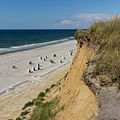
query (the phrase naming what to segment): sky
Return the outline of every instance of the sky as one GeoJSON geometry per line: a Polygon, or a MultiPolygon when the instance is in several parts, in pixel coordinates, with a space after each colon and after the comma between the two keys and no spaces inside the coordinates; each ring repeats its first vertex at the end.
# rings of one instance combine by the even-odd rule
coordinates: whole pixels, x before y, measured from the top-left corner
{"type": "Polygon", "coordinates": [[[80,28],[81,29],[85,29],[87,28],[96,21],[101,20],[106,21],[120,12],[120,0],[0,0],[0,29],[76,29],[80,28]]]}

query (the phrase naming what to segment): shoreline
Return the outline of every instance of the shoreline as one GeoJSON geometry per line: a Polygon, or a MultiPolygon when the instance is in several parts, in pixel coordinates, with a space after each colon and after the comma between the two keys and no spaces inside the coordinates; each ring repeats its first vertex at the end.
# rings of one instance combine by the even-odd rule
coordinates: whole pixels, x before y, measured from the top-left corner
{"type": "Polygon", "coordinates": [[[1,61],[0,62],[1,67],[2,65],[2,70],[4,71],[0,71],[0,81],[2,84],[0,87],[0,96],[1,96],[10,92],[18,89],[22,86],[27,86],[33,82],[37,80],[40,80],[40,78],[53,71],[54,71],[60,67],[61,67],[68,63],[73,59],[71,58],[75,55],[69,56],[69,54],[64,54],[65,52],[68,53],[69,50],[75,48],[75,40],[70,40],[72,41],[67,41],[60,43],[44,46],[37,48],[20,52],[18,52],[7,54],[0,56],[1,61]],[[32,74],[25,73],[26,69],[28,69],[28,67],[32,67],[35,66],[36,62],[37,64],[39,62],[42,66],[45,66],[45,68],[43,67],[43,70],[38,71],[34,71],[37,73],[30,73],[32,74]],[[49,56],[49,60],[46,61],[41,61],[38,59],[40,55],[39,51],[40,53],[41,51],[41,56],[45,55],[45,54],[49,56]],[[52,52],[48,53],[47,50],[56,51],[57,57],[55,58],[52,57],[52,52]],[[18,69],[14,70],[11,69],[10,67],[11,67],[13,63],[17,66],[19,66],[18,69]],[[60,64],[59,62],[60,58],[61,60],[63,55],[66,56],[66,60],[64,60],[64,62],[60,64]],[[27,64],[26,61],[30,62],[27,60],[31,60],[35,62],[34,63],[32,66],[28,65],[25,64],[27,64]],[[54,60],[56,63],[53,65],[49,63],[50,58],[51,59],[55,59],[54,60]],[[22,68],[19,67],[23,66],[24,65],[26,66],[22,68]],[[62,51],[61,48],[62,47],[64,48],[62,51]],[[9,63],[8,61],[7,59],[9,59],[9,63]],[[21,78],[21,79],[19,78],[20,76],[21,78]],[[15,58],[15,63],[14,61],[15,58]],[[65,51],[63,50],[65,49],[65,51]],[[14,75],[15,74],[17,75],[14,75]]]}
{"type": "Polygon", "coordinates": [[[1,53],[0,51],[0,57],[2,55],[6,55],[7,54],[20,52],[29,50],[36,49],[42,47],[53,45],[66,42],[74,40],[74,38],[72,37],[67,37],[69,38],[65,38],[58,40],[54,40],[49,42],[37,43],[25,45],[18,46],[14,46],[7,48],[0,48],[1,49],[9,49],[7,50],[9,51],[5,51],[1,53]],[[10,48],[11,50],[10,52],[9,50],[10,48]]]}

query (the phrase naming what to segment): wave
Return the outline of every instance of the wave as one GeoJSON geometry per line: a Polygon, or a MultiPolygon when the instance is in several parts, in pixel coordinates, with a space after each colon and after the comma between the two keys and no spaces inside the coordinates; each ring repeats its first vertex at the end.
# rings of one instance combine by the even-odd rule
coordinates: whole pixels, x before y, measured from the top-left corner
{"type": "Polygon", "coordinates": [[[7,48],[0,48],[0,55],[3,54],[11,53],[14,52],[23,51],[36,48],[49,45],[63,42],[67,41],[72,40],[75,38],[73,37],[67,37],[69,38],[65,38],[60,40],[56,40],[48,42],[40,43],[30,44],[18,46],[14,46],[7,48]]]}

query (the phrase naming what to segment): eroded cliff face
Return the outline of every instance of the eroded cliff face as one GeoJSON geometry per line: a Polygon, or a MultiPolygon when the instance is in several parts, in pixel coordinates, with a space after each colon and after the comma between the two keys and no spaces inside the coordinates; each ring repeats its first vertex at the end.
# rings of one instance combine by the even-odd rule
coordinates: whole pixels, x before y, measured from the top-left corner
{"type": "Polygon", "coordinates": [[[91,48],[85,45],[83,45],[80,49],[80,45],[78,44],[77,52],[76,53],[73,59],[72,64],[70,68],[70,71],[68,75],[65,83],[63,84],[59,94],[57,95],[60,96],[60,106],[64,108],[64,109],[59,112],[56,116],[57,119],[60,120],[94,120],[98,113],[98,108],[97,101],[94,95],[81,79],[84,71],[86,68],[87,67],[86,63],[93,55],[94,57],[94,50],[91,48]]]}

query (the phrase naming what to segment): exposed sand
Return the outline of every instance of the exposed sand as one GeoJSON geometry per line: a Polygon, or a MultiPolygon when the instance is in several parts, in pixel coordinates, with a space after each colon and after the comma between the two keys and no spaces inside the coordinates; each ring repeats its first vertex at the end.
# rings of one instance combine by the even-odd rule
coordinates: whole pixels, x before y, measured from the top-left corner
{"type": "Polygon", "coordinates": [[[35,80],[40,80],[40,77],[57,68],[64,64],[65,64],[71,61],[72,60],[72,56],[69,55],[69,50],[76,48],[75,43],[75,41],[67,41],[69,42],[59,43],[59,44],[42,47],[35,49],[25,51],[21,52],[13,53],[5,55],[0,56],[0,95],[7,92],[15,89],[19,86],[23,84],[27,83],[27,84],[32,82],[35,80]],[[41,66],[42,70],[38,70],[34,72],[29,74],[27,69],[31,69],[32,71],[32,67],[35,67],[37,70],[37,66],[38,62],[41,66]],[[47,61],[41,60],[39,59],[40,55],[42,57],[47,56],[49,56],[48,57],[47,61]],[[58,61],[61,60],[63,56],[66,56],[66,59],[62,61],[64,62],[62,64],[58,61]],[[55,64],[51,64],[49,61],[50,59],[54,60],[55,64]],[[17,69],[12,69],[12,66],[16,65],[17,69]],[[53,53],[54,54],[58,55],[56,57],[52,57],[53,53]],[[33,63],[31,66],[28,61],[32,61],[33,63]]]}
{"type": "Polygon", "coordinates": [[[10,118],[15,118],[20,115],[21,110],[25,103],[33,99],[38,95],[41,90],[43,90],[48,87],[52,84],[54,83],[64,76],[69,69],[74,53],[71,57],[69,54],[69,50],[76,48],[76,42],[74,41],[70,41],[62,43],[61,43],[54,45],[47,46],[21,52],[13,53],[1,56],[0,57],[0,67],[1,65],[0,74],[0,91],[5,91],[5,94],[0,95],[0,120],[6,120],[10,118]],[[41,63],[39,64],[42,65],[42,70],[36,71],[32,73],[28,73],[28,69],[37,66],[37,63],[41,63]],[[45,56],[47,55],[49,59],[45,61],[39,59],[40,56],[45,56]],[[67,56],[63,63],[59,63],[59,61],[63,56],[67,56]],[[49,61],[50,59],[54,60],[56,64],[51,64],[49,61]],[[56,58],[52,57],[53,52],[54,53],[58,56],[56,58]],[[14,64],[18,69],[11,69],[14,64]],[[35,64],[29,65],[29,61],[31,61],[35,64]]]}
{"type": "Polygon", "coordinates": [[[76,53],[73,59],[72,64],[70,68],[70,71],[66,80],[66,82],[63,88],[61,88],[61,90],[59,94],[60,98],[60,106],[64,106],[64,109],[59,112],[56,116],[56,120],[95,120],[95,118],[98,114],[98,108],[97,101],[94,95],[90,90],[86,84],[82,81],[82,76],[84,72],[87,67],[87,66],[86,62],[91,58],[94,56],[94,50],[91,48],[85,45],[84,44],[81,48],[79,44],[78,43],[78,48],[76,53]]]}

